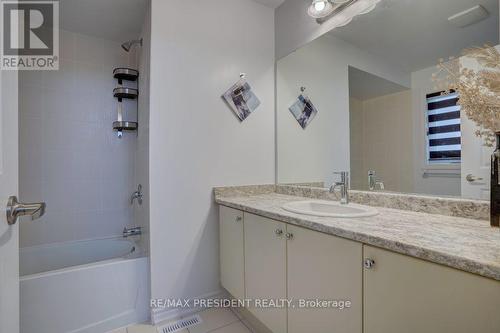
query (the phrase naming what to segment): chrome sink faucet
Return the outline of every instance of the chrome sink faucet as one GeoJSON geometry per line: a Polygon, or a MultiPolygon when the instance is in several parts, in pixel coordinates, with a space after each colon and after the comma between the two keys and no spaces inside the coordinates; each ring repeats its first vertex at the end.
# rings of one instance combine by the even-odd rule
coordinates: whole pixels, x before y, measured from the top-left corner
{"type": "Polygon", "coordinates": [[[375,191],[377,186],[379,186],[380,190],[385,190],[385,186],[383,182],[378,178],[375,171],[374,170],[370,170],[369,172],[368,170],[368,180],[369,190],[371,191],[375,191]]]}
{"type": "Polygon", "coordinates": [[[334,174],[336,174],[340,175],[341,180],[338,182],[334,182],[330,188],[330,193],[335,193],[336,188],[340,186],[340,192],[341,196],[340,201],[341,204],[348,204],[349,202],[349,172],[344,171],[342,172],[334,172],[334,174]]]}

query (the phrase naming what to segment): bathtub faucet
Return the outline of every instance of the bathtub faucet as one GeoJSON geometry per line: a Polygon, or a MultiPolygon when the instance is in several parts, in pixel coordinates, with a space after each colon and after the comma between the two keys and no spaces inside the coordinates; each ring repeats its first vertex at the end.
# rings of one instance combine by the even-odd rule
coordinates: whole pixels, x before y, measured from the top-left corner
{"type": "Polygon", "coordinates": [[[142,233],[141,227],[133,227],[127,228],[126,226],[123,231],[123,237],[125,238],[138,235],[141,235],[142,233]]]}
{"type": "Polygon", "coordinates": [[[139,183],[138,188],[135,192],[132,193],[131,200],[131,205],[133,205],[135,199],[136,201],[136,198],[140,206],[143,202],[143,195],[144,197],[142,190],[142,185],[140,184],[139,183]]]}

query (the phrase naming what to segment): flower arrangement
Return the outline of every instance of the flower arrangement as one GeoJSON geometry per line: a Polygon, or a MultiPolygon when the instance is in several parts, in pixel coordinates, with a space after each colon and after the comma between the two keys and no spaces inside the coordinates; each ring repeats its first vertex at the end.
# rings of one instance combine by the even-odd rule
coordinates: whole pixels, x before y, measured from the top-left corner
{"type": "Polygon", "coordinates": [[[451,58],[447,61],[441,58],[437,67],[437,72],[433,74],[432,80],[436,83],[436,89],[445,91],[442,94],[449,94],[456,91],[459,92],[459,102],[462,112],[480,128],[474,134],[484,140],[484,145],[490,147],[494,145],[495,141],[495,132],[500,131],[500,52],[494,47],[486,45],[483,47],[475,47],[464,50],[462,55],[473,59],[480,65],[480,69],[462,68],[459,58],[451,58]]]}

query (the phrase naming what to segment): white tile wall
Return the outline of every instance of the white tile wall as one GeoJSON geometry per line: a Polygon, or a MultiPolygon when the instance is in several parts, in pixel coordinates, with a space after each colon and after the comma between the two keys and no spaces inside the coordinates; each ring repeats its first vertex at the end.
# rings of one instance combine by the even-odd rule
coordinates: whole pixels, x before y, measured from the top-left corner
{"type": "Polygon", "coordinates": [[[134,210],[136,224],[142,227],[143,233],[141,239],[142,243],[140,247],[149,253],[149,159],[149,114],[150,61],[151,25],[150,8],[146,12],[145,20],[142,31],[143,46],[137,60],[140,74],[139,83],[140,90],[139,103],[139,125],[137,143],[136,159],[135,164],[135,175],[136,183],[142,184],[144,196],[142,205],[136,205],[134,210]]]}
{"type": "MultiPolygon", "coordinates": [[[[66,31],[61,31],[61,64],[60,71],[20,72],[20,199],[26,201],[46,201],[48,213],[40,220],[21,223],[20,243],[22,247],[65,241],[120,235],[124,226],[133,224],[133,209],[129,203],[130,194],[136,189],[135,174],[135,160],[137,137],[135,133],[125,134],[122,140],[118,139],[112,129],[112,122],[116,117],[116,101],[112,95],[112,89],[118,84],[111,74],[114,67],[134,65],[136,56],[131,56],[122,50],[118,42],[100,39],[66,31]]],[[[135,102],[125,104],[126,113],[129,119],[136,120],[135,102]]]]}
{"type": "Polygon", "coordinates": [[[135,159],[135,175],[136,183],[141,184],[144,195],[143,202],[140,206],[136,204],[134,208],[134,220],[136,224],[142,227],[143,234],[141,239],[142,243],[141,245],[142,249],[149,253],[149,87],[150,83],[149,79],[150,65],[151,29],[150,7],[146,12],[142,33],[143,43],[140,53],[136,53],[138,66],[140,75],[139,80],[140,93],[139,100],[139,127],[137,141],[137,149],[135,159]]]}

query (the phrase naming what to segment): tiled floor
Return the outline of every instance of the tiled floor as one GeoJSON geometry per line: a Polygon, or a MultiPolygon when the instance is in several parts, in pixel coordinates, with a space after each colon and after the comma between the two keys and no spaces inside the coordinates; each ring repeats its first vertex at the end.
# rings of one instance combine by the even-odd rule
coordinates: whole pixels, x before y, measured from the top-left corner
{"type": "MultiPolygon", "coordinates": [[[[235,315],[235,314],[228,309],[210,309],[199,313],[202,320],[201,324],[178,332],[181,333],[249,333],[252,332],[246,327],[243,324],[235,315]]],[[[127,328],[123,328],[109,333],[157,333],[157,327],[149,325],[135,325],[127,328]]],[[[168,324],[168,322],[159,323],[158,327],[168,324]]]]}

